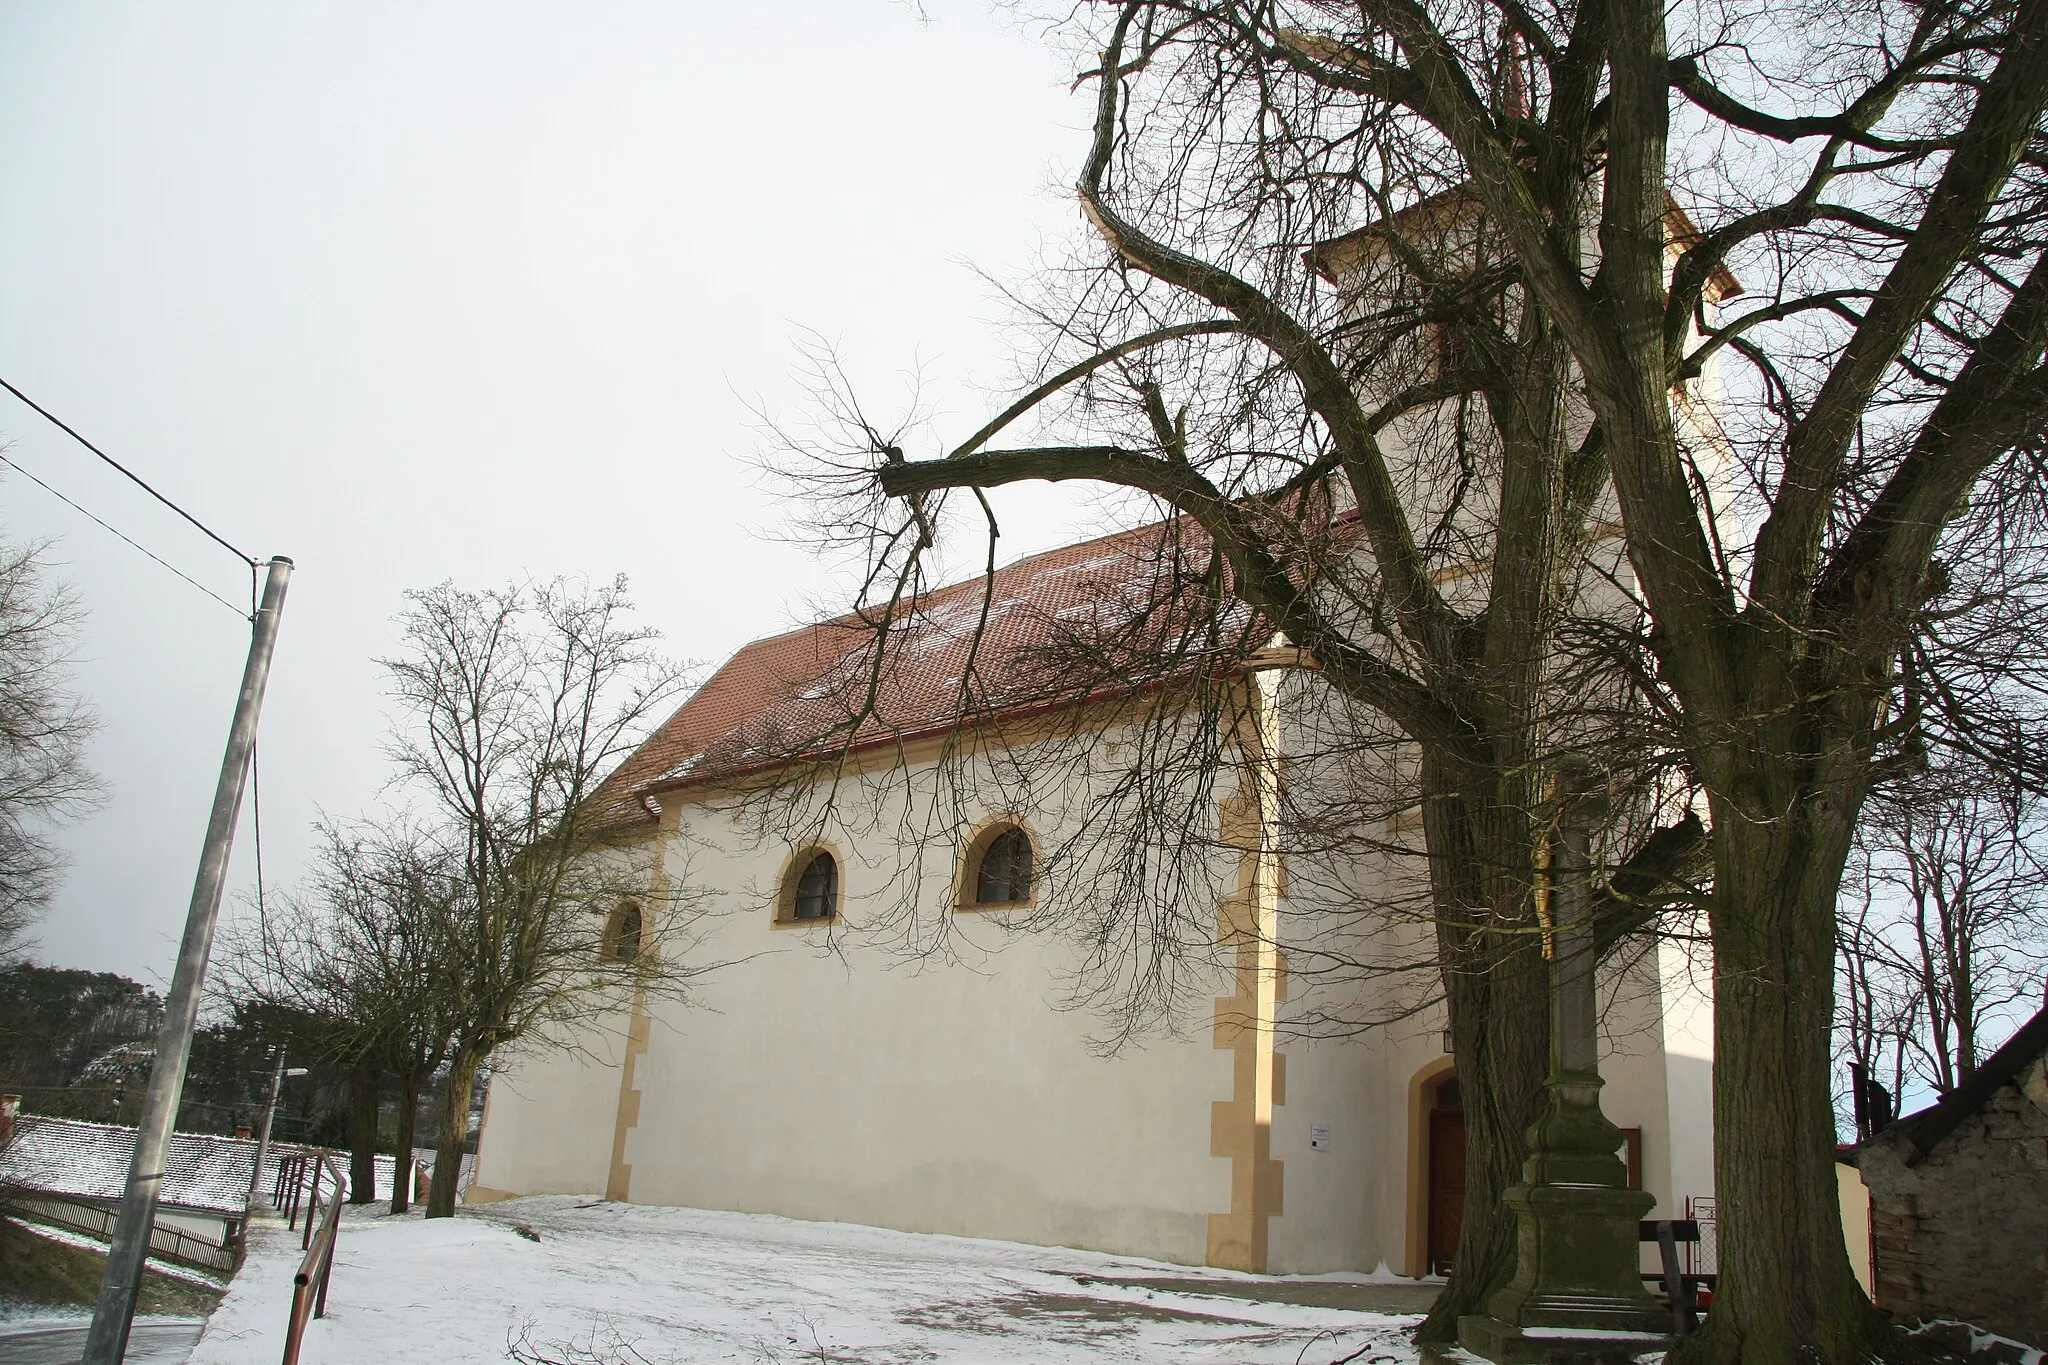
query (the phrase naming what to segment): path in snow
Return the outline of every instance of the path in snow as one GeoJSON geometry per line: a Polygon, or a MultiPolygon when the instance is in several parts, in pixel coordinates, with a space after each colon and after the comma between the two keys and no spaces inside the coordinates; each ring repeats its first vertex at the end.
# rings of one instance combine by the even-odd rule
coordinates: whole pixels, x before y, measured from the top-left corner
{"type": "MultiPolygon", "coordinates": [[[[88,1326],[32,1326],[12,1329],[0,1323],[0,1365],[76,1365],[83,1353],[88,1326]]],[[[201,1334],[201,1321],[138,1321],[131,1326],[125,1361],[130,1365],[183,1365],[201,1334]]]]}
{"type": "MultiPolygon", "coordinates": [[[[1369,1346],[1358,1362],[1411,1365],[1417,1357],[1407,1338],[1430,1292],[1413,1285],[1369,1286],[1326,1280],[1296,1283],[1313,1305],[1270,1301],[1285,1282],[1078,1251],[734,1214],[541,1197],[493,1205],[446,1221],[354,1215],[343,1226],[325,1319],[311,1326],[302,1359],[306,1365],[375,1361],[387,1365],[506,1360],[521,1341],[543,1358],[577,1362],[883,1365],[1109,1361],[1229,1362],[1233,1365],[1326,1365],[1369,1346]]],[[[250,1256],[191,1359],[192,1365],[273,1365],[279,1355],[298,1242],[278,1227],[253,1231],[250,1256]]]]}

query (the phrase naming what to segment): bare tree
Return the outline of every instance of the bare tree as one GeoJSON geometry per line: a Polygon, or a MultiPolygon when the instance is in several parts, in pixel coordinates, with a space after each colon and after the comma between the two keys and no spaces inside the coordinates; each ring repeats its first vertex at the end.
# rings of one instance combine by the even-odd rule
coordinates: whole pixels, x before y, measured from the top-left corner
{"type": "MultiPolygon", "coordinates": [[[[1519,284],[1520,266],[1468,192],[1417,152],[1366,173],[1331,169],[1348,118],[1297,79],[1272,127],[1255,132],[1263,91],[1214,87],[1218,41],[1237,39],[1226,20],[1135,5],[1121,9],[1103,66],[1157,83],[1143,100],[1106,81],[1081,197],[1115,254],[1053,273],[1043,295],[1020,299],[1049,341],[1028,391],[942,460],[909,462],[820,357],[830,437],[789,437],[811,476],[840,484],[824,525],[872,553],[862,610],[876,647],[837,680],[839,708],[788,736],[793,750],[829,753],[888,728],[895,676],[949,631],[984,631],[1001,610],[984,592],[979,617],[925,580],[946,489],[1081,477],[1127,491],[1160,527],[1095,587],[1099,611],[1045,626],[1028,661],[992,645],[956,670],[963,732],[1010,707],[1065,708],[1075,742],[1059,757],[1038,746],[1009,786],[1086,793],[1074,836],[1046,864],[1091,869],[1071,914],[1099,980],[1083,993],[1134,1018],[1164,1014],[1181,953],[1205,935],[1213,958],[1216,839],[1196,835],[1246,765],[1243,672],[1282,661],[1298,666],[1282,823],[1295,886],[1324,866],[1331,911],[1287,941],[1290,981],[1406,980],[1409,989],[1295,1014],[1296,1027],[1348,1032],[1448,1001],[1469,1130],[1467,1221],[1452,1282],[1427,1330],[1441,1340],[1513,1270],[1513,1230],[1497,1195],[1519,1178],[1549,1059],[1544,943],[1559,763],[1600,770],[1621,816],[1602,841],[1601,941],[1609,947],[1690,892],[1680,875],[1705,838],[1651,697],[1659,692],[1637,603],[1622,583],[1602,446],[1579,398],[1569,348],[1519,284]],[[1108,787],[1089,778],[1103,704],[1144,696],[1146,722],[1108,787]],[[1053,442],[998,451],[988,442],[1026,417],[1052,430],[1053,442]],[[1370,891],[1340,870],[1361,860],[1410,866],[1370,891]],[[1419,805],[1421,842],[1388,829],[1419,805]],[[1388,919],[1422,928],[1389,952],[1388,919]]],[[[1223,51],[1235,79],[1255,81],[1258,55],[1223,51]]],[[[798,769],[782,787],[801,796],[816,772],[798,769]]],[[[951,835],[956,810],[922,833],[951,835]]]]}
{"type": "Polygon", "coordinates": [[[1077,193],[1107,259],[1080,257],[1036,311],[1049,357],[1017,403],[939,458],[914,460],[852,408],[856,439],[820,451],[843,483],[835,525],[872,546],[879,615],[914,590],[948,490],[1078,478],[1133,491],[1198,524],[1235,598],[1315,658],[1325,685],[1389,718],[1416,747],[1440,949],[1473,1128],[1478,1235],[1429,1331],[1438,1336],[1504,1269],[1504,1229],[1488,1222],[1543,1055],[1535,972],[1487,971],[1533,942],[1558,628],[1611,495],[1635,595],[1650,612],[1644,684],[1711,819],[1722,1293],[1686,1358],[1847,1361],[1900,1348],[1856,1285],[1843,1247],[1832,1166],[1830,1058],[1838,890],[1866,797],[1913,751],[1945,746],[2039,771],[2027,744],[1967,704],[1988,677],[2039,662],[2041,530],[2036,453],[2048,404],[2048,261],[2040,250],[2048,8],[1992,0],[1851,7],[1300,0],[1294,4],[1135,0],[1077,11],[1059,28],[1089,47],[1099,106],[1077,193]],[[1450,405],[1489,424],[1493,463],[1452,469],[1454,486],[1488,489],[1475,591],[1445,558],[1420,511],[1397,422],[1450,405]],[[1437,336],[1435,378],[1388,389],[1373,325],[1311,279],[1337,249],[1398,265],[1421,337],[1437,336]],[[1318,590],[1328,557],[1303,552],[1304,494],[1328,481],[1349,495],[1373,589],[1337,611],[1318,590]],[[996,449],[992,438],[1027,413],[1053,414],[1049,440],[996,449]],[[1981,648],[2001,617],[2005,648],[1981,648]],[[1745,285],[1754,303],[1718,310],[1745,285]]]}
{"type": "Polygon", "coordinates": [[[302,1064],[329,1069],[343,1077],[347,1088],[352,1202],[373,1201],[378,1077],[375,1066],[384,997],[394,984],[377,978],[363,957],[359,928],[376,910],[350,899],[334,873],[333,860],[342,846],[332,830],[325,830],[320,866],[306,888],[269,897],[255,920],[236,925],[220,953],[213,993],[264,1020],[274,1044],[285,1046],[302,1064]]]}
{"type": "Polygon", "coordinates": [[[654,631],[632,625],[623,579],[597,588],[559,581],[472,592],[446,584],[412,594],[400,621],[404,651],[383,662],[403,715],[390,747],[402,781],[430,801],[431,821],[444,830],[463,893],[435,985],[447,1023],[447,1075],[428,1216],[452,1215],[477,1070],[502,1047],[567,1045],[571,1025],[617,1013],[633,991],[683,993],[697,968],[682,958],[689,930],[653,881],[643,846],[652,821],[627,795],[601,786],[681,686],[681,673],[654,652],[654,631]],[[605,951],[605,926],[627,900],[640,905],[641,943],[631,956],[605,951]]]}
{"type": "Polygon", "coordinates": [[[466,887],[450,848],[431,831],[400,825],[382,829],[326,827],[316,889],[324,910],[313,945],[323,962],[311,979],[328,982],[327,996],[352,1025],[354,1102],[369,1112],[356,1116],[358,1172],[352,1173],[352,1201],[369,1203],[374,1197],[374,1167],[364,1156],[374,1152],[382,1077],[391,1075],[398,1089],[392,1212],[403,1213],[410,1203],[409,1172],[420,1098],[449,1051],[454,1026],[446,974],[467,917],[466,887]]]}
{"type": "Polygon", "coordinates": [[[1838,931],[1838,1035],[1846,1082],[1842,1090],[1846,1111],[1839,1115],[1856,1142],[1867,1138],[1894,1119],[1906,1075],[1907,1038],[1915,1033],[1919,1002],[1890,967],[1893,951],[1884,936],[1887,920],[1865,858],[1853,859],[1845,875],[1841,921],[1838,931]]]}
{"type": "Polygon", "coordinates": [[[446,972],[459,959],[460,929],[468,921],[468,888],[446,842],[414,829],[372,847],[372,877],[385,912],[379,925],[382,932],[367,955],[390,986],[382,1011],[380,1065],[397,1081],[398,1105],[394,1137],[394,1182],[390,1209],[395,1215],[407,1212],[412,1195],[411,1169],[421,1100],[447,1059],[456,1032],[450,1004],[459,996],[447,988],[446,972]]]}
{"type": "Polygon", "coordinates": [[[31,920],[48,902],[63,862],[47,836],[53,823],[85,813],[97,803],[99,783],[85,765],[84,748],[96,728],[93,714],[69,689],[68,664],[80,616],[76,600],[51,578],[43,561],[45,546],[0,546],[0,954],[16,946],[31,920]]]}
{"type": "Polygon", "coordinates": [[[224,985],[237,999],[265,1006],[299,1022],[296,1035],[312,1054],[304,1059],[337,1068],[347,1076],[349,1089],[352,1203],[373,1203],[383,1084],[387,1074],[397,1081],[399,1096],[393,1212],[404,1212],[409,1201],[408,1168],[420,1095],[447,1053],[450,1031],[443,977],[462,914],[462,882],[445,847],[426,832],[401,824],[382,828],[362,823],[348,826],[322,823],[316,864],[303,888],[277,896],[257,920],[234,938],[224,958],[224,985]]]}
{"type": "Polygon", "coordinates": [[[1995,1044],[1997,1030],[2038,1007],[2044,968],[2048,968],[2048,870],[2040,863],[2042,820],[2037,797],[1975,764],[1950,764],[1899,783],[1873,798],[1860,859],[1874,913],[1858,915],[1844,958],[1849,998],[1862,1012],[1852,1023],[1851,1051],[1874,1051],[1869,1043],[1888,1041],[1894,1049],[1893,1094],[1911,1080],[1945,1093],[1966,1080],[1995,1044]]]}

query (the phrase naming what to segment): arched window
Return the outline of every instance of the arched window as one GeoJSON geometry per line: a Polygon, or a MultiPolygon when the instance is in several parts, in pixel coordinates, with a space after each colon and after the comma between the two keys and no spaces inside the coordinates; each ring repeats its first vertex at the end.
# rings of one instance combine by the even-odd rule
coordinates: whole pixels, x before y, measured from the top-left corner
{"type": "Polygon", "coordinates": [[[973,886],[973,903],[979,905],[1017,904],[1031,900],[1034,854],[1030,837],[1021,827],[1008,826],[984,844],[974,871],[973,886]]]}
{"type": "Polygon", "coordinates": [[[626,902],[613,911],[608,920],[600,950],[600,959],[608,962],[629,963],[637,959],[640,947],[643,924],[641,908],[636,903],[626,902]]]}
{"type": "Polygon", "coordinates": [[[836,860],[830,852],[820,850],[811,855],[796,878],[790,916],[794,921],[828,919],[837,915],[838,875],[836,860]]]}

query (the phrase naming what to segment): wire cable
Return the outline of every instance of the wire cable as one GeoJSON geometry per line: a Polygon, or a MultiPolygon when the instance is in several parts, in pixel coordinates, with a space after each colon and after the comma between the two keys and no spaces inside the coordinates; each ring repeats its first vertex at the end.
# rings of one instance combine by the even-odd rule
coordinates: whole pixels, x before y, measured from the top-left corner
{"type": "MultiPolygon", "coordinates": [[[[0,386],[166,507],[247,565],[251,580],[251,603],[246,619],[254,626],[259,611],[258,560],[231,543],[112,457],[4,378],[0,378],[0,386]]],[[[214,600],[241,615],[241,610],[13,461],[1,452],[0,460],[66,504],[214,600]]],[[[253,741],[249,759],[252,794],[253,839],[255,847],[255,870],[259,917],[264,913],[265,889],[263,866],[259,765],[253,741]]]]}
{"type": "Polygon", "coordinates": [[[100,449],[76,430],[1,377],[0,386],[65,433],[215,542],[253,567],[258,561],[226,540],[187,511],[100,449]]]}
{"type": "Polygon", "coordinates": [[[111,525],[15,462],[4,453],[0,453],[0,461],[24,476],[50,494],[206,595],[240,616],[244,615],[242,610],[111,525]]]}

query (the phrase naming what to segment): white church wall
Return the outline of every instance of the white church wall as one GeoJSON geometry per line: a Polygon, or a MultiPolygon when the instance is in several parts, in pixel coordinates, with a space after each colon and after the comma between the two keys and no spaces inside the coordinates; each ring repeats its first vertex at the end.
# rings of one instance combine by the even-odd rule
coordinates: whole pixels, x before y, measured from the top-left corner
{"type": "Polygon", "coordinates": [[[1667,940],[1659,945],[1657,964],[1662,1005],[1660,1024],[1666,1061],[1666,1103],[1672,1129],[1671,1176],[1675,1217],[1684,1217],[1687,1197],[1711,1196],[1715,1193],[1713,1083],[1714,1035],[1711,956],[1705,944],[1667,940]]]}
{"type": "MultiPolygon", "coordinates": [[[[1662,996],[1656,967],[1657,944],[1631,940],[1621,944],[1601,966],[1599,1064],[1604,1083],[1601,1096],[1602,1111],[1616,1127],[1638,1131],[1638,1173],[1642,1188],[1657,1201],[1643,1216],[1654,1219],[1682,1217],[1682,1201],[1675,1201],[1671,1170],[1673,1134],[1666,1063],[1659,1023],[1662,996]]],[[[1651,1269],[1660,1265],[1655,1245],[1639,1246],[1639,1267],[1651,1269]]]]}
{"type": "MultiPolygon", "coordinates": [[[[1692,1197],[1712,1194],[1713,1117],[1711,1071],[1711,1009],[1695,957],[1703,949],[1668,937],[1624,944],[1603,968],[1602,1048],[1603,1110],[1618,1127],[1642,1129],[1642,1184],[1658,1201],[1645,1217],[1656,1219],[1687,1218],[1692,1197]]],[[[1643,1269],[1658,1268],[1656,1247],[1645,1245],[1640,1256],[1643,1269]]]]}
{"type": "Polygon", "coordinates": [[[1675,1217],[1670,1208],[1669,1161],[1670,1126],[1666,1102],[1665,1058],[1659,1026],[1660,994],[1655,965],[1656,945],[1648,941],[1629,940],[1621,944],[1601,965],[1599,989],[1600,1012],[1599,1065],[1604,1083],[1601,1096],[1602,1112],[1618,1127],[1640,1131],[1640,1173],[1643,1188],[1657,1198],[1658,1204],[1647,1217],[1675,1217]]]}
{"type": "Polygon", "coordinates": [[[1355,808],[1370,823],[1342,846],[1290,851],[1280,925],[1289,988],[1277,1045],[1287,1058],[1287,1103],[1275,1111],[1274,1152],[1286,1162],[1286,1207],[1271,1227],[1273,1270],[1288,1273],[1386,1269],[1419,1274],[1426,1253],[1417,1230],[1427,1137],[1427,1094],[1415,1078],[1446,1068],[1438,978],[1419,820],[1399,794],[1414,787],[1412,748],[1401,743],[1378,748],[1356,733],[1348,710],[1312,675],[1295,675],[1283,713],[1292,803],[1315,826],[1327,800],[1336,811],[1367,789],[1387,791],[1355,808]]]}
{"type": "Polygon", "coordinates": [[[619,1090],[619,1068],[628,1014],[622,1009],[608,1019],[577,1030],[568,1047],[537,1044],[509,1049],[496,1060],[488,1092],[484,1128],[469,1202],[484,1202],[501,1190],[523,1193],[602,1194],[606,1188],[619,1090]]]}
{"type": "Polygon", "coordinates": [[[838,926],[777,930],[760,914],[734,917],[715,940],[720,952],[759,955],[719,975],[705,990],[705,1009],[658,1018],[646,1060],[640,1122],[628,1140],[633,1199],[1129,1252],[1196,1264],[1203,1260],[1207,1214],[1229,1208],[1229,1163],[1208,1155],[1209,1106],[1230,1091],[1230,1057],[1200,1038],[1155,1041],[1127,1055],[1102,1060],[1088,1052],[1089,1016],[1057,1010],[1058,946],[1008,935],[994,922],[962,926],[956,963],[907,966],[838,926]]]}
{"type": "MultiPolygon", "coordinates": [[[[1405,810],[1373,834],[1383,851],[1345,858],[1329,852],[1290,858],[1281,930],[1289,961],[1289,996],[1280,1045],[1288,1059],[1287,1103],[1275,1112],[1274,1153],[1287,1163],[1287,1205],[1271,1229],[1274,1270],[1299,1273],[1380,1267],[1417,1275],[1427,1268],[1429,1089],[1453,1068],[1441,1042],[1446,1023],[1434,969],[1418,820],[1405,810]],[[1327,1128],[1328,1151],[1313,1149],[1318,1128],[1327,1128]]],[[[1602,970],[1602,1061],[1604,1110],[1618,1127],[1640,1129],[1643,1184],[1658,1201],[1654,1217],[1683,1217],[1686,1195],[1711,1191],[1697,1182],[1712,1150],[1710,1055],[1697,1031],[1711,1028],[1711,1005],[1695,983],[1670,979],[1670,943],[1648,941],[1626,946],[1602,970]]],[[[1298,695],[1290,717],[1304,751],[1337,753],[1327,728],[1318,730],[1313,702],[1298,695]]],[[[1335,781],[1332,763],[1291,762],[1289,782],[1335,781]]]]}
{"type": "MultiPolygon", "coordinates": [[[[1022,912],[952,910],[956,850],[942,837],[906,866],[900,841],[906,810],[930,798],[929,765],[901,779],[851,789],[842,821],[822,832],[841,857],[841,912],[833,922],[776,923],[772,902],[790,850],[780,841],[757,842],[717,800],[677,801],[666,820],[666,871],[692,887],[675,913],[692,916],[693,957],[725,964],[702,978],[694,1007],[657,1005],[633,1076],[637,1097],[621,1106],[617,1061],[536,1058],[512,1070],[487,1122],[483,1184],[517,1193],[578,1180],[584,1189],[605,1187],[615,1117],[636,1110],[614,1179],[632,1199],[1122,1251],[1196,1264],[1206,1259],[1210,1215],[1232,1209],[1231,1161],[1211,1155],[1211,1106],[1233,1095],[1232,1055],[1212,1039],[1212,1001],[1232,989],[1212,942],[1189,958],[1178,1031],[1149,1030],[1111,1058],[1090,1048],[1111,1021],[1066,1004],[1081,958],[1056,928],[1023,932],[1022,912]]],[[[1083,806],[1068,793],[1043,811],[1038,841],[1050,848],[1083,806]]],[[[1201,914],[1214,935],[1214,904],[1201,914]]]]}
{"type": "MultiPolygon", "coordinates": [[[[1003,912],[959,911],[937,922],[930,955],[906,960],[899,848],[874,849],[857,828],[832,835],[844,854],[842,917],[831,923],[775,925],[768,898],[787,853],[778,843],[755,848],[716,808],[691,807],[672,846],[717,847],[720,879],[734,891],[703,947],[713,957],[736,961],[706,982],[704,1008],[659,1018],[645,1063],[641,1119],[628,1144],[635,1198],[1127,1251],[1200,1263],[1208,1213],[1229,1208],[1228,1162],[1208,1155],[1209,1104],[1230,1094],[1230,1055],[1212,1047],[1203,1011],[1192,1011],[1184,1038],[1151,1039],[1108,1060],[1090,1054],[1101,1018],[1059,1006],[1077,961],[1059,937],[1018,933],[1003,912]]],[[[951,900],[951,848],[928,850],[920,898],[951,900]]],[[[896,811],[848,823],[887,832],[896,811]]],[[[945,905],[921,905],[918,914],[947,916],[945,905]]],[[[905,800],[905,788],[888,788],[883,803],[905,800]]],[[[1041,843],[1055,842],[1065,831],[1040,829],[1041,843]]]]}
{"type": "Polygon", "coordinates": [[[1448,1062],[1441,1051],[1441,1019],[1424,1016],[1351,1037],[1290,1043],[1290,1104],[1302,1136],[1287,1144],[1294,1201],[1273,1227],[1276,1273],[1317,1273],[1346,1270],[1421,1273],[1423,1253],[1411,1225],[1422,1191],[1413,1184],[1423,1173],[1417,1144],[1414,1077],[1448,1062]],[[1328,1150],[1314,1151],[1315,1127],[1328,1125],[1328,1150]],[[1294,1056],[1303,1058],[1304,1086],[1293,1088],[1294,1056]]]}
{"type": "MultiPolygon", "coordinates": [[[[1380,851],[1319,852],[1291,857],[1281,924],[1289,966],[1289,997],[1280,1044],[1288,1057],[1288,1102],[1275,1121],[1275,1151],[1288,1161],[1288,1210],[1273,1223],[1274,1271],[1293,1273],[1383,1269],[1413,1275],[1426,1270],[1426,1152],[1432,1087],[1448,1071],[1434,945],[1419,824],[1411,811],[1397,811],[1370,832],[1380,851]]],[[[1317,738],[1311,711],[1293,713],[1303,750],[1335,753],[1327,728],[1317,738]]],[[[1360,775],[1338,776],[1328,762],[1291,765],[1291,782],[1356,781],[1360,775]]]]}
{"type": "Polygon", "coordinates": [[[1358,1040],[1284,1038],[1279,1045],[1287,1058],[1287,1103],[1275,1109],[1272,1154],[1284,1163],[1286,1189],[1282,1213],[1270,1223],[1271,1270],[1276,1273],[1311,1273],[1372,1266],[1384,1258],[1383,1235],[1373,1215],[1384,1200],[1384,1171],[1390,1157],[1382,1119],[1385,1066],[1378,1047],[1358,1040]]]}
{"type": "MultiPolygon", "coordinates": [[[[513,1058],[492,1088],[477,1193],[568,1192],[1090,1248],[1199,1264],[1216,1255],[1217,1216],[1240,1206],[1232,1159],[1212,1155],[1212,1137],[1242,1078],[1212,1029],[1213,1002],[1236,989],[1228,959],[1191,943],[1177,1016],[1105,1059],[1090,1047],[1111,1021],[1069,1003],[1081,949],[1052,922],[1023,926],[1021,911],[954,911],[957,844],[978,817],[1035,803],[996,800],[905,864],[905,816],[931,807],[930,764],[861,787],[826,836],[841,855],[842,912],[836,921],[777,925],[772,903],[790,851],[785,841],[756,842],[716,796],[667,798],[662,846],[666,875],[691,887],[669,913],[689,916],[694,958],[725,964],[701,979],[696,1007],[656,1006],[623,1098],[624,1017],[594,1028],[582,1055],[556,1052],[513,1058]]],[[[1441,1005],[1413,1011],[1436,992],[1428,972],[1317,977],[1313,949],[1339,949],[1366,967],[1412,966],[1428,957],[1430,928],[1414,914],[1422,861],[1379,855],[1348,865],[1289,858],[1278,923],[1289,976],[1275,1049],[1286,1059],[1268,1134],[1280,1175],[1277,1211],[1263,1219],[1267,1271],[1424,1270],[1427,1092],[1418,1079],[1444,1072],[1441,1005]],[[1329,1021],[1378,1017],[1382,1027],[1337,1038],[1329,1021]],[[1389,914],[1376,922],[1344,910],[1374,897],[1389,914]]],[[[1647,1182],[1670,1217],[1711,1164],[1710,1011],[1701,997],[1670,1018],[1666,958],[1653,952],[1615,993],[1606,1021],[1607,1111],[1617,1124],[1643,1128],[1647,1182]],[[1677,1049],[1699,1069],[1681,1076],[1667,1052],[1677,1049]]],[[[1040,846],[1056,845],[1089,814],[1084,786],[1035,804],[1040,846]]],[[[1385,822],[1390,839],[1420,841],[1407,812],[1385,822]]],[[[1287,782],[1310,780],[1313,765],[1290,761],[1287,782]]],[[[1068,868],[1074,885],[1090,885],[1087,868],[1068,868]]]]}

